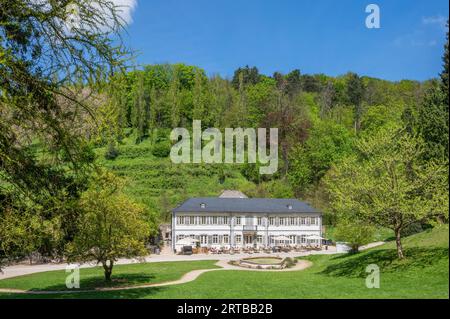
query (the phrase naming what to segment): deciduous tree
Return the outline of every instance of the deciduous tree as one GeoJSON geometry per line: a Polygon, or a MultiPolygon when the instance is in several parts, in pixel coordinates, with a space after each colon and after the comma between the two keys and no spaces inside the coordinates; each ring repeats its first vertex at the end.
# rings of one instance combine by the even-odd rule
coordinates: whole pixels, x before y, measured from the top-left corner
{"type": "Polygon", "coordinates": [[[352,218],[368,222],[375,225],[392,229],[395,233],[398,256],[401,260],[404,256],[401,240],[402,229],[415,222],[435,220],[439,216],[448,216],[448,164],[434,161],[423,162],[421,158],[424,148],[424,142],[419,138],[413,137],[397,126],[387,126],[374,135],[363,138],[356,144],[356,153],[350,156],[334,167],[327,176],[325,181],[330,194],[332,209],[341,214],[351,214],[352,218]]]}
{"type": "Polygon", "coordinates": [[[132,258],[149,254],[144,245],[151,231],[150,225],[146,220],[143,207],[127,198],[122,192],[122,183],[111,173],[101,171],[81,198],[82,216],[78,223],[78,232],[73,241],[67,245],[67,252],[69,261],[79,261],[84,262],[95,261],[103,266],[106,281],[110,281],[114,264],[118,258],[132,258]]]}

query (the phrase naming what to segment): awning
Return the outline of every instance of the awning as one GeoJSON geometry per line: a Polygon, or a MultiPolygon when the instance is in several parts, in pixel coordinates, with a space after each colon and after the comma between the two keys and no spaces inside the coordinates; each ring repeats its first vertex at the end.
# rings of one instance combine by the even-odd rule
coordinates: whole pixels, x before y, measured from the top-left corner
{"type": "Polygon", "coordinates": [[[186,238],[181,239],[175,243],[177,244],[175,245],[192,245],[194,243],[199,241],[199,240],[188,237],[186,238]]]}

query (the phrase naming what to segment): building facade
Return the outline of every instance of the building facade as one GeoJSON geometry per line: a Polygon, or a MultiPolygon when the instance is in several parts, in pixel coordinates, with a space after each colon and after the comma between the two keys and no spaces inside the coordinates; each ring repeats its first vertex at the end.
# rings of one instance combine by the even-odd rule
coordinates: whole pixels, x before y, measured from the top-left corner
{"type": "Polygon", "coordinates": [[[294,199],[209,197],[190,198],[173,210],[172,215],[172,249],[179,250],[181,245],[177,245],[178,241],[187,237],[195,238],[201,247],[247,247],[251,246],[268,247],[280,244],[280,236],[286,238],[282,243],[292,245],[321,244],[320,240],[307,238],[313,235],[321,238],[322,222],[322,214],[318,211],[305,203],[294,199]]]}

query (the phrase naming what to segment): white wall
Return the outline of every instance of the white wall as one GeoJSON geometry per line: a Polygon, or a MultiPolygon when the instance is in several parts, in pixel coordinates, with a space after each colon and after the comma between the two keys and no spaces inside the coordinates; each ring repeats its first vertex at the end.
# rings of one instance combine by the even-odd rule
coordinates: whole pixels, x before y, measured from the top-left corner
{"type": "MultiPolygon", "coordinates": [[[[306,235],[316,235],[321,236],[322,217],[320,213],[310,214],[302,213],[280,214],[260,214],[256,213],[252,214],[210,213],[173,213],[173,227],[172,236],[173,248],[181,248],[176,246],[177,236],[180,235],[187,237],[191,235],[197,236],[202,235],[211,236],[216,235],[229,235],[229,245],[234,246],[238,246],[234,241],[236,234],[242,235],[241,243],[239,246],[243,245],[243,230],[245,225],[252,225],[257,226],[257,231],[255,236],[259,235],[263,235],[263,245],[267,245],[267,236],[278,236],[283,235],[288,237],[293,235],[297,236],[306,235]],[[228,225],[181,225],[177,224],[177,216],[228,216],[228,225]],[[317,221],[315,225],[269,225],[268,217],[316,217],[317,221]],[[241,217],[241,225],[236,225],[236,217],[241,217]],[[257,225],[257,217],[262,217],[262,225],[257,225]],[[252,220],[247,220],[248,216],[252,220]]],[[[211,246],[214,244],[203,244],[200,246],[211,246]]]]}

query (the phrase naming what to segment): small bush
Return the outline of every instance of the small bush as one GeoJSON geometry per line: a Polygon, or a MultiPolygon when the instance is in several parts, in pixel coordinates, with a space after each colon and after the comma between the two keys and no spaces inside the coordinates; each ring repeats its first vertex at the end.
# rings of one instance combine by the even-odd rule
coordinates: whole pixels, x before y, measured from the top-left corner
{"type": "Polygon", "coordinates": [[[110,142],[108,145],[108,147],[104,155],[105,158],[109,160],[113,160],[114,159],[119,155],[119,151],[116,146],[114,142],[110,142]]]}
{"type": "Polygon", "coordinates": [[[157,157],[164,158],[162,157],[167,157],[170,153],[171,147],[170,143],[166,141],[162,142],[159,142],[154,145],[152,149],[152,154],[157,157]]]}
{"type": "Polygon", "coordinates": [[[283,261],[283,265],[284,264],[286,268],[290,268],[294,266],[297,262],[297,260],[290,257],[286,257],[283,261]]]}
{"type": "Polygon", "coordinates": [[[410,236],[417,233],[421,232],[427,228],[428,228],[426,224],[425,227],[419,222],[415,222],[417,223],[413,223],[402,229],[401,234],[401,235],[405,237],[410,236]]]}

